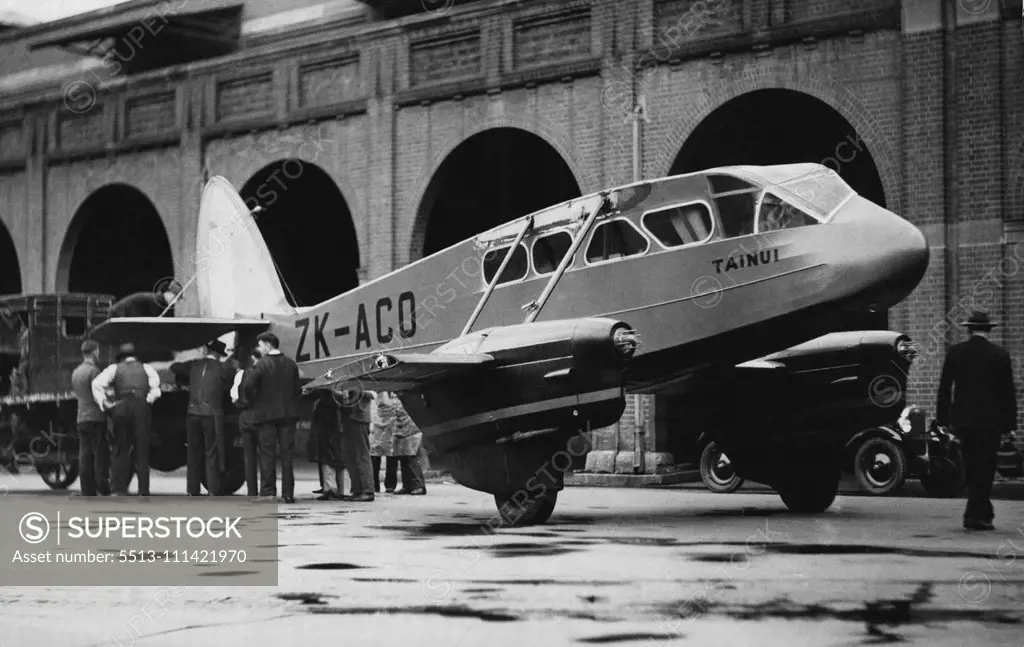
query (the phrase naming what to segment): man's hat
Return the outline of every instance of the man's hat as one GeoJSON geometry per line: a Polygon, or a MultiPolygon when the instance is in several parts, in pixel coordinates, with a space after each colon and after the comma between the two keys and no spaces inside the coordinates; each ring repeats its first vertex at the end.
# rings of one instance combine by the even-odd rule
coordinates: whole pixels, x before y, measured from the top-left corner
{"type": "Polygon", "coordinates": [[[226,355],[226,346],[223,342],[218,339],[215,339],[207,343],[208,349],[212,352],[219,355],[226,355]]]}
{"type": "Polygon", "coordinates": [[[963,326],[970,329],[990,330],[998,325],[991,320],[987,312],[979,310],[973,310],[966,322],[964,322],[963,326]]]}
{"type": "Polygon", "coordinates": [[[81,347],[81,351],[83,355],[88,355],[98,350],[99,346],[95,341],[87,340],[82,343],[81,347]]]}
{"type": "Polygon", "coordinates": [[[119,348],[117,354],[117,360],[120,360],[126,357],[135,355],[135,348],[133,344],[129,343],[123,343],[119,348]]]}

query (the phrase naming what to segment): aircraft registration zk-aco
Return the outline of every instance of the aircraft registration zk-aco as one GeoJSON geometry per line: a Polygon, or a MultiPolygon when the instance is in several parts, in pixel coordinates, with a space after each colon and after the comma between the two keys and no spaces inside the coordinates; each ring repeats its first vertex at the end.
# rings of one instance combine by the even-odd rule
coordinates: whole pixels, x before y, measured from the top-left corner
{"type": "MultiPolygon", "coordinates": [[[[826,335],[852,314],[889,308],[908,296],[923,277],[930,254],[923,234],[909,222],[856,194],[835,172],[817,164],[735,166],[635,183],[570,200],[489,230],[310,308],[290,307],[268,250],[248,208],[227,181],[217,176],[206,185],[201,201],[195,275],[201,317],[111,319],[94,329],[92,338],[109,343],[158,343],[181,351],[236,331],[236,350],[245,351],[260,331],[270,329],[281,339],[281,350],[297,360],[308,390],[394,390],[435,451],[449,455],[453,477],[463,486],[492,494],[507,523],[542,523],[550,516],[564,481],[561,470],[544,469],[576,433],[614,424],[624,412],[626,393],[669,393],[681,383],[826,335]]],[[[745,435],[740,443],[727,433],[717,439],[741,476],[773,486],[792,511],[821,512],[832,506],[840,473],[838,450],[809,437],[789,441],[745,435]]]]}

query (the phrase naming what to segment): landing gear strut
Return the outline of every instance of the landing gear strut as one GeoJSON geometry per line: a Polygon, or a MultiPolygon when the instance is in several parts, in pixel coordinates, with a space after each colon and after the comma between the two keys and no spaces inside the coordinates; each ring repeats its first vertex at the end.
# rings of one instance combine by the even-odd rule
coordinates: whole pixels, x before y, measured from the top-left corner
{"type": "Polygon", "coordinates": [[[557,492],[545,492],[539,495],[532,495],[523,490],[508,494],[495,494],[495,502],[504,524],[514,527],[542,524],[548,520],[554,510],[557,499],[557,492]]]}

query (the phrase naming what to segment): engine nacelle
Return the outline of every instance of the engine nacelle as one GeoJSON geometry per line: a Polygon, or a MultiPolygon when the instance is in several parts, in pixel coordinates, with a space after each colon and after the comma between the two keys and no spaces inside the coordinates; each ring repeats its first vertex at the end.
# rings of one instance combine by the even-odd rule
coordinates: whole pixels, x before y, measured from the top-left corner
{"type": "Polygon", "coordinates": [[[637,343],[635,332],[625,323],[617,320],[593,318],[533,323],[485,329],[452,341],[436,350],[438,354],[481,353],[491,355],[496,360],[475,373],[399,394],[407,411],[436,449],[441,452],[459,446],[487,443],[515,433],[541,429],[580,429],[610,425],[620,418],[625,405],[623,386],[624,371],[636,351],[637,343]]]}

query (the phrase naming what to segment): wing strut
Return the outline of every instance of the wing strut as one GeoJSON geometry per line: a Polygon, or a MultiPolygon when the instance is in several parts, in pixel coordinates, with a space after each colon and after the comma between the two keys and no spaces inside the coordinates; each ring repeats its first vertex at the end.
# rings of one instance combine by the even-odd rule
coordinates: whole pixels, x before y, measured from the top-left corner
{"type": "Polygon", "coordinates": [[[515,251],[527,233],[532,229],[534,222],[533,217],[529,217],[513,243],[484,294],[481,298],[471,316],[465,325],[459,337],[467,335],[480,315],[484,306],[498,283],[506,267],[509,263],[515,251]]]}
{"type": "Polygon", "coordinates": [[[584,238],[596,219],[604,210],[610,201],[608,192],[603,192],[601,202],[588,217],[584,224],[578,231],[569,249],[562,259],[556,271],[547,284],[539,298],[523,307],[529,313],[524,323],[532,323],[538,315],[566,270],[573,260],[584,238]]]}

